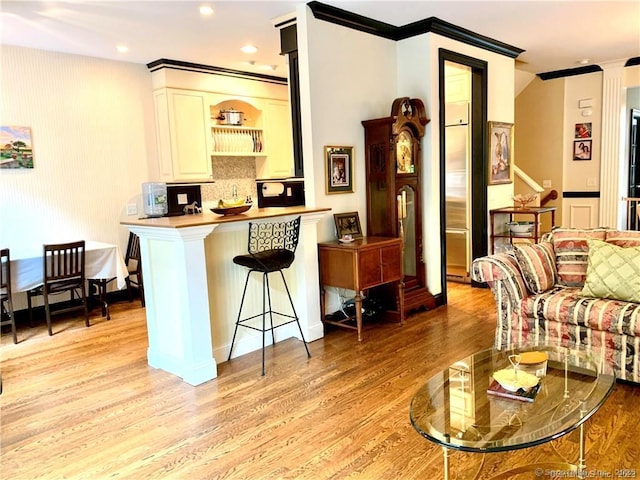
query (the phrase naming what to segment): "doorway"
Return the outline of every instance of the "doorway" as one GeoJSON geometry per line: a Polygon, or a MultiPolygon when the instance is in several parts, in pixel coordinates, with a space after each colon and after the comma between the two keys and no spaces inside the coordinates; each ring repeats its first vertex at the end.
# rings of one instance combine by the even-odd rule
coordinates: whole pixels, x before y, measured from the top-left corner
{"type": "MultiPolygon", "coordinates": [[[[468,279],[471,260],[487,254],[487,166],[486,143],[487,105],[487,62],[440,48],[439,52],[440,144],[440,225],[442,250],[441,261],[441,283],[443,287],[443,302],[447,304],[447,261],[456,258],[456,242],[452,235],[452,226],[461,212],[455,208],[461,203],[448,201],[447,196],[448,189],[454,184],[460,184],[460,173],[455,164],[447,165],[447,160],[460,146],[459,135],[446,128],[454,126],[456,115],[447,114],[447,98],[451,99],[451,93],[460,88],[459,84],[449,84],[447,80],[447,72],[461,73],[462,77],[468,76],[468,124],[466,128],[466,149],[468,157],[465,170],[467,188],[464,202],[467,219],[466,230],[470,238],[465,245],[469,250],[462,270],[458,269],[459,277],[468,279]]],[[[464,233],[457,233],[459,246],[459,239],[464,233]]]]}
{"type": "MultiPolygon", "coordinates": [[[[640,198],[640,109],[631,109],[630,114],[630,119],[629,142],[628,149],[629,153],[628,178],[627,194],[629,198],[640,198]]],[[[627,213],[629,218],[626,219],[628,226],[635,226],[640,227],[635,219],[640,218],[638,211],[638,203],[630,203],[627,213]]]]}

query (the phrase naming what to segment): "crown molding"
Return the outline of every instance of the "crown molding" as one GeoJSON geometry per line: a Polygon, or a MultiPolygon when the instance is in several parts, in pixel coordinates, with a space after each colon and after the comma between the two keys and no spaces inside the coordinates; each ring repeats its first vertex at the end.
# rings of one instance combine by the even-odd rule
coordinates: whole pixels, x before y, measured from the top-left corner
{"type": "Polygon", "coordinates": [[[624,66],[627,67],[635,66],[640,65],[640,57],[633,57],[629,59],[628,59],[624,66]]]}
{"type": "Polygon", "coordinates": [[[515,58],[522,53],[523,49],[477,34],[471,31],[457,26],[434,17],[429,18],[398,27],[387,23],[376,20],[316,1],[311,1],[307,5],[311,10],[315,18],[349,28],[392,40],[397,41],[428,33],[433,33],[464,43],[512,58],[515,58]]]}
{"type": "Polygon", "coordinates": [[[601,72],[602,68],[598,65],[591,65],[587,66],[573,68],[541,73],[536,75],[543,80],[548,80],[566,77],[586,74],[590,73],[601,72]]]}
{"type": "Polygon", "coordinates": [[[263,74],[243,71],[213,66],[199,64],[169,59],[159,59],[148,64],[147,67],[151,73],[165,68],[177,70],[220,75],[278,84],[287,85],[287,78],[263,74]]]}

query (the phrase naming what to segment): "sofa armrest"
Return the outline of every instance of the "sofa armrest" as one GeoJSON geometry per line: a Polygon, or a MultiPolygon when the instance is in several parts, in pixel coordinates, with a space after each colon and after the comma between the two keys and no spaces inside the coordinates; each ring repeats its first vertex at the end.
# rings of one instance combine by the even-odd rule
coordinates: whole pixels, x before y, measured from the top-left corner
{"type": "Polygon", "coordinates": [[[472,262],[471,277],[474,281],[482,283],[487,283],[494,292],[499,288],[510,297],[511,302],[514,306],[520,303],[522,299],[528,296],[528,292],[526,288],[522,274],[516,259],[511,255],[504,253],[500,253],[492,255],[478,258],[472,262]]]}
{"type": "Polygon", "coordinates": [[[529,295],[516,259],[510,255],[502,253],[475,259],[472,264],[471,277],[474,281],[488,284],[491,289],[495,299],[497,309],[496,328],[494,346],[499,349],[509,345],[512,322],[518,322],[520,307],[523,299],[529,295]]]}

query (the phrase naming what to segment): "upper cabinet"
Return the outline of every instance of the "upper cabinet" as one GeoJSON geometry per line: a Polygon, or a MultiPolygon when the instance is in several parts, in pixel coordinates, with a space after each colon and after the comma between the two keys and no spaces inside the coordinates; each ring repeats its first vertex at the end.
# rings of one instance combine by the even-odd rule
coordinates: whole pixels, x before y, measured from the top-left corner
{"type": "Polygon", "coordinates": [[[215,180],[216,172],[212,170],[212,157],[223,158],[225,162],[235,162],[239,156],[255,158],[256,178],[279,178],[292,176],[294,171],[294,157],[291,112],[289,101],[288,82],[286,78],[257,74],[170,60],[162,59],[147,65],[151,71],[154,93],[160,180],[168,182],[205,182],[215,180]]]}
{"type": "Polygon", "coordinates": [[[278,178],[294,176],[293,143],[290,108],[287,101],[275,99],[245,98],[230,98],[219,94],[168,88],[155,90],[156,125],[158,136],[160,179],[166,182],[202,182],[214,180],[215,174],[212,170],[211,156],[228,157],[231,162],[234,157],[254,157],[256,161],[256,178],[278,178]]]}
{"type": "Polygon", "coordinates": [[[213,180],[210,154],[211,150],[211,136],[209,124],[209,105],[206,93],[168,88],[155,90],[154,95],[160,176],[161,180],[166,182],[197,181],[209,181],[213,180]]]}
{"type": "Polygon", "coordinates": [[[256,159],[256,168],[257,178],[277,178],[294,176],[293,137],[291,115],[290,108],[288,102],[280,100],[273,100],[269,99],[264,101],[264,111],[263,109],[266,157],[256,159]]]}

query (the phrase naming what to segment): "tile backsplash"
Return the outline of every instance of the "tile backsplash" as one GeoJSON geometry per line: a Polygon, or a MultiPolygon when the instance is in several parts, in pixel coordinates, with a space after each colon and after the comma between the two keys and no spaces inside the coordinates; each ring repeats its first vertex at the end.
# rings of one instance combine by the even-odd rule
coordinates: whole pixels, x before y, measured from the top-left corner
{"type": "Polygon", "coordinates": [[[202,201],[205,206],[209,203],[214,203],[223,198],[232,198],[233,185],[237,185],[237,192],[239,197],[245,197],[250,195],[254,202],[257,202],[256,170],[255,157],[213,157],[212,162],[212,168],[214,183],[210,183],[202,184],[201,189],[202,201]]]}

